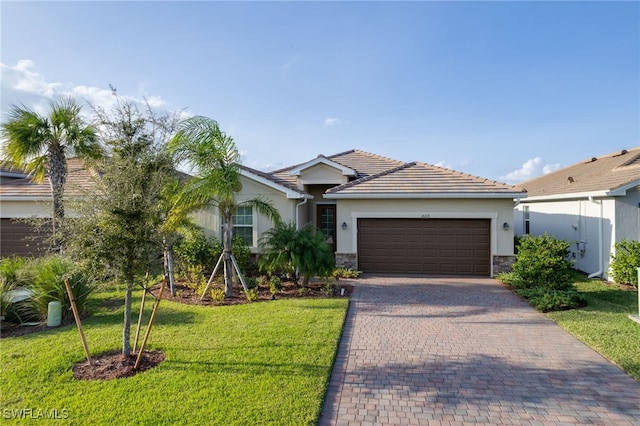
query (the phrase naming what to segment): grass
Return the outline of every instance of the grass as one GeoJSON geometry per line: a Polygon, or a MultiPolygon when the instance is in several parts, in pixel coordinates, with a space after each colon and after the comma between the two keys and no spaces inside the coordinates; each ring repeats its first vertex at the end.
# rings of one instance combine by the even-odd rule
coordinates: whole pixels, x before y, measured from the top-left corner
{"type": "Polygon", "coordinates": [[[631,376],[640,382],[640,325],[628,318],[628,314],[638,314],[638,296],[636,291],[626,291],[618,286],[605,283],[598,280],[587,280],[583,278],[574,284],[576,288],[586,298],[587,306],[581,309],[577,309],[547,313],[548,317],[569,332],[621,368],[631,376]]]}
{"type": "MultiPolygon", "coordinates": [[[[0,355],[0,415],[6,423],[12,421],[9,410],[32,409],[34,413],[55,410],[67,417],[70,424],[212,424],[284,424],[297,425],[314,424],[318,420],[346,313],[347,300],[343,298],[327,299],[294,299],[221,307],[190,306],[166,301],[162,302],[147,348],[164,351],[167,359],[157,367],[132,377],[107,381],[81,381],[74,379],[71,370],[74,364],[85,359],[77,328],[70,326],[19,337],[2,339],[0,355]]],[[[102,306],[83,325],[92,355],[121,348],[122,311],[120,302],[117,309],[110,309],[102,306]]],[[[122,297],[123,291],[97,293],[100,302],[122,297]]],[[[149,317],[152,303],[147,303],[145,323],[149,317]]],[[[139,305],[133,305],[135,325],[139,305]]]]}

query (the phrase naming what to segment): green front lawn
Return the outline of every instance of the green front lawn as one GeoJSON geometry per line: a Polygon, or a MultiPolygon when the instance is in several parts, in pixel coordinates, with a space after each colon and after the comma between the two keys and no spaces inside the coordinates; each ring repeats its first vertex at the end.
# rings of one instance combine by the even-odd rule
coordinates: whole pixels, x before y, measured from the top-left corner
{"type": "MultiPolygon", "coordinates": [[[[77,328],[70,326],[14,338],[5,338],[0,341],[0,415],[6,423],[14,416],[11,410],[32,409],[31,416],[54,410],[74,424],[280,424],[300,425],[317,423],[348,305],[347,298],[326,299],[292,299],[222,307],[189,306],[167,301],[162,302],[147,348],[166,352],[166,360],[157,367],[132,377],[107,381],[81,381],[74,379],[71,370],[74,364],[85,359],[77,328]]],[[[101,308],[83,323],[90,350],[94,355],[121,348],[122,304],[116,303],[117,309],[101,308]]],[[[121,296],[122,292],[97,294],[101,301],[121,296]]],[[[152,303],[148,302],[145,323],[149,317],[152,303]]],[[[133,306],[136,324],[139,306],[133,306]]]]}
{"type": "Polygon", "coordinates": [[[548,317],[589,346],[613,362],[640,382],[640,325],[628,318],[629,314],[638,315],[638,297],[637,292],[624,290],[617,286],[604,283],[598,280],[588,280],[584,279],[575,283],[576,289],[584,295],[587,301],[587,306],[581,309],[553,312],[547,313],[548,317]]]}

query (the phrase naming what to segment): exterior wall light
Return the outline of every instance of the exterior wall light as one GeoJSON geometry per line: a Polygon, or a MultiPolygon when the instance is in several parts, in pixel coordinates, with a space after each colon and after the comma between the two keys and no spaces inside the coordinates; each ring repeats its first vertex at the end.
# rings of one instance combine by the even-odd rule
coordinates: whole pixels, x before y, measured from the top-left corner
{"type": "Polygon", "coordinates": [[[343,222],[341,226],[342,230],[347,230],[348,226],[346,222],[343,222]]]}
{"type": "Polygon", "coordinates": [[[510,230],[508,229],[510,228],[508,223],[506,222],[504,222],[503,227],[504,230],[506,231],[510,230]]]}

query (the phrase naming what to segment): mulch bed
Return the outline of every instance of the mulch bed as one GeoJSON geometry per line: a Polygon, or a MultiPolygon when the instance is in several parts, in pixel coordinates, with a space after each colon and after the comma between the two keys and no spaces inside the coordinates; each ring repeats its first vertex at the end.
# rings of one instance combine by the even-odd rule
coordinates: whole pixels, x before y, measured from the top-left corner
{"type": "MultiPolygon", "coordinates": [[[[282,282],[282,290],[276,294],[274,299],[305,298],[344,297],[350,297],[354,289],[353,285],[338,280],[331,283],[333,284],[328,291],[325,281],[310,281],[304,288],[300,286],[295,286],[292,281],[286,281],[282,282]],[[343,288],[344,294],[340,295],[343,288]]],[[[237,286],[234,287],[233,297],[227,298],[221,301],[213,301],[208,293],[203,300],[200,300],[201,295],[187,285],[186,281],[180,281],[175,284],[176,296],[172,296],[168,288],[164,288],[163,299],[191,305],[220,306],[243,304],[250,303],[242,292],[242,288],[237,286]]],[[[258,299],[254,302],[264,302],[273,300],[274,298],[271,294],[268,287],[258,287],[258,299]]],[[[158,284],[153,289],[153,294],[157,294],[158,284]]]]}
{"type": "Polygon", "coordinates": [[[73,368],[73,374],[76,379],[81,380],[102,380],[104,381],[119,378],[129,377],[141,372],[145,371],[156,366],[165,360],[165,354],[160,351],[144,351],[138,369],[134,369],[137,354],[132,354],[126,357],[119,351],[111,352],[92,358],[94,365],[90,366],[87,360],[77,364],[73,368]]]}

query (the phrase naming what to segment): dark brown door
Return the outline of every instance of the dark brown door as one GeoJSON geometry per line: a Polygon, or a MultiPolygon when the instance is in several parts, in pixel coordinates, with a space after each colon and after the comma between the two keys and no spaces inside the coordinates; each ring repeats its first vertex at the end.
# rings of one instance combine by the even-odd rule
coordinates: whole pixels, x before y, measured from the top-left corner
{"type": "Polygon", "coordinates": [[[336,248],[336,205],[317,205],[317,227],[324,236],[326,241],[332,246],[332,250],[335,254],[336,248]]]}
{"type": "Polygon", "coordinates": [[[483,219],[358,219],[358,269],[366,272],[435,274],[456,275],[490,275],[490,221],[483,219]]]}

